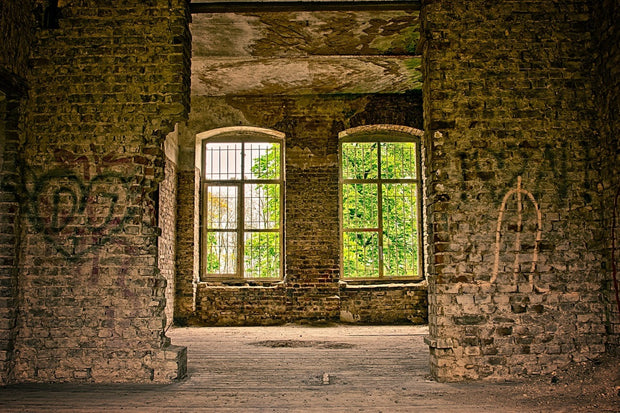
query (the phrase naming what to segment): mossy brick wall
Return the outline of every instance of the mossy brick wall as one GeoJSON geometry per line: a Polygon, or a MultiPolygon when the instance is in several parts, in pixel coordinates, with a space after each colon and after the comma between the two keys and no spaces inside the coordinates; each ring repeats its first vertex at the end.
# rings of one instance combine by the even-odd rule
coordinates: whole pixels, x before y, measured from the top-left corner
{"type": "MultiPolygon", "coordinates": [[[[182,134],[180,153],[192,153],[179,175],[185,183],[179,183],[179,198],[184,200],[179,206],[179,217],[183,216],[183,230],[179,227],[178,257],[194,257],[194,238],[198,227],[194,221],[197,193],[194,178],[194,152],[196,134],[218,128],[232,126],[257,126],[283,132],[285,136],[286,195],[285,200],[285,283],[277,288],[266,288],[259,286],[218,286],[200,283],[196,292],[196,312],[192,322],[210,325],[230,324],[234,325],[265,324],[288,322],[328,322],[340,320],[341,310],[346,304],[340,296],[339,275],[338,156],[338,133],[352,127],[373,124],[396,124],[420,128],[422,124],[420,93],[407,94],[379,95],[334,95],[268,96],[192,97],[192,112],[186,129],[182,134]],[[194,232],[188,231],[193,226],[194,232]]],[[[413,295],[374,293],[372,288],[365,290],[366,305],[355,309],[355,314],[367,312],[374,306],[392,309],[397,319],[407,319],[413,313],[426,313],[426,302],[413,295]]],[[[187,269],[177,275],[184,278],[185,292],[177,289],[177,296],[186,302],[185,311],[189,312],[195,261],[178,259],[178,264],[187,269]]],[[[354,295],[350,289],[346,297],[355,300],[354,295]]],[[[372,322],[365,314],[362,322],[372,322]]]]}
{"type": "Polygon", "coordinates": [[[590,1],[481,1],[463,2],[423,1],[422,15],[425,133],[429,254],[429,310],[431,371],[438,380],[491,379],[552,372],[565,363],[593,358],[604,352],[607,339],[603,300],[607,275],[601,268],[605,241],[599,236],[601,223],[597,208],[601,175],[596,167],[598,139],[593,128],[593,70],[590,1]]]}
{"type": "Polygon", "coordinates": [[[21,181],[15,182],[22,204],[22,239],[19,269],[19,313],[11,380],[16,382],[81,381],[108,382],[165,382],[181,377],[185,371],[185,348],[170,345],[164,334],[165,280],[158,270],[158,235],[155,193],[159,182],[164,178],[163,140],[174,124],[186,116],[189,94],[189,39],[187,6],[184,1],[128,1],[103,5],[100,1],[64,1],[57,28],[38,30],[32,53],[28,100],[23,108],[23,145],[20,149],[21,181]]]}
{"type": "Polygon", "coordinates": [[[597,47],[594,54],[596,66],[596,90],[597,128],[599,133],[601,156],[599,168],[602,172],[600,190],[603,194],[599,208],[602,221],[604,223],[601,236],[606,240],[607,251],[602,262],[607,273],[604,289],[606,306],[606,327],[611,336],[608,345],[609,350],[617,353],[620,346],[620,316],[614,283],[614,271],[617,283],[620,270],[620,131],[619,101],[620,93],[620,30],[618,30],[618,22],[620,18],[620,7],[617,2],[605,0],[594,3],[594,16],[593,25],[597,47]]]}

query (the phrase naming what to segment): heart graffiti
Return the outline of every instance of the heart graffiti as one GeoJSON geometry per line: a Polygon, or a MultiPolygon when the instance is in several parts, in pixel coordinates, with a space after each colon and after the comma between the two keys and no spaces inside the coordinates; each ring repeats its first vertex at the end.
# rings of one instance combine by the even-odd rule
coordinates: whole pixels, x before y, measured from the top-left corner
{"type": "Polygon", "coordinates": [[[55,169],[35,178],[27,195],[29,200],[28,217],[34,228],[38,232],[62,254],[69,259],[77,259],[108,243],[114,235],[120,233],[133,215],[130,205],[130,178],[115,172],[103,172],[86,181],[71,171],[60,169],[55,169]]]}

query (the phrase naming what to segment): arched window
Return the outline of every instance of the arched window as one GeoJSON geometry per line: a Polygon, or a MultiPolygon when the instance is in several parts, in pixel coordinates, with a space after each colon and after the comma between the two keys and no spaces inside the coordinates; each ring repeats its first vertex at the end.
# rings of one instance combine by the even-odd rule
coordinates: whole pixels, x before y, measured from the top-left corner
{"type": "Polygon", "coordinates": [[[421,220],[421,206],[420,139],[422,131],[408,127],[392,125],[373,125],[350,129],[339,134],[340,156],[341,269],[342,279],[400,279],[407,278],[418,279],[422,277],[421,220]]]}
{"type": "Polygon", "coordinates": [[[197,136],[202,144],[201,174],[202,178],[201,257],[201,278],[225,280],[252,279],[280,279],[282,275],[283,227],[283,194],[284,190],[283,147],[284,134],[266,129],[246,127],[233,127],[206,132],[197,136]]]}

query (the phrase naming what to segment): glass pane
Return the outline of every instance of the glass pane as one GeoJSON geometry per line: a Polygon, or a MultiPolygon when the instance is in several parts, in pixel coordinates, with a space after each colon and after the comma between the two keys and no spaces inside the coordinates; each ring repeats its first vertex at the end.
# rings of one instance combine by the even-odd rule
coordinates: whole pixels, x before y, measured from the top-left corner
{"type": "Polygon", "coordinates": [[[383,142],[381,145],[381,174],[382,179],[416,179],[416,144],[412,142],[383,142]]]}
{"type": "Polygon", "coordinates": [[[359,277],[379,277],[378,262],[379,252],[377,232],[343,232],[343,277],[348,278],[359,277]]]}
{"type": "Polygon", "coordinates": [[[245,278],[280,278],[280,242],[279,233],[269,232],[245,233],[245,258],[244,256],[245,267],[244,274],[245,278]]]}
{"type": "Polygon", "coordinates": [[[415,184],[384,184],[382,205],[383,211],[383,244],[384,276],[416,276],[418,271],[417,207],[416,202],[417,189],[415,184]]]}
{"type": "Polygon", "coordinates": [[[236,263],[237,257],[237,234],[234,232],[206,232],[206,249],[205,266],[207,274],[233,274],[237,273],[236,263]]]}
{"type": "Polygon", "coordinates": [[[241,179],[241,143],[207,143],[204,156],[204,178],[208,180],[220,180],[241,179]]]}
{"type": "Polygon", "coordinates": [[[343,184],[342,188],[343,192],[343,227],[349,229],[374,228],[378,228],[378,205],[377,184],[343,184]]]}
{"type": "Polygon", "coordinates": [[[278,229],[280,216],[280,184],[244,184],[245,200],[245,229],[278,229]]]}
{"type": "Polygon", "coordinates": [[[206,197],[204,201],[206,206],[206,227],[210,229],[235,229],[237,226],[237,218],[238,188],[235,186],[207,186],[206,197]]]}
{"type": "Polygon", "coordinates": [[[378,154],[376,142],[342,142],[342,173],[343,179],[376,179],[378,176],[378,154]]]}
{"type": "Polygon", "coordinates": [[[245,159],[244,174],[246,179],[280,179],[280,144],[276,143],[245,143],[244,155],[245,159]]]}

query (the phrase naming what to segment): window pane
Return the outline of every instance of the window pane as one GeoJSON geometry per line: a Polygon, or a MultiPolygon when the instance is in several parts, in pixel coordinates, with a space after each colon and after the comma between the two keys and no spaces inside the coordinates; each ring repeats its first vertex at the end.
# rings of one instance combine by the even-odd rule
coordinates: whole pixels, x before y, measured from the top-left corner
{"type": "Polygon", "coordinates": [[[244,246],[245,278],[280,278],[280,242],[279,233],[269,232],[254,232],[245,234],[244,246]]]}
{"type": "Polygon", "coordinates": [[[376,142],[342,142],[342,173],[343,179],[376,179],[378,176],[378,154],[376,142]]]}
{"type": "Polygon", "coordinates": [[[343,232],[343,265],[344,277],[379,277],[378,263],[379,252],[377,233],[373,232],[343,232]]]}
{"type": "Polygon", "coordinates": [[[244,187],[245,196],[244,200],[245,204],[245,229],[279,229],[280,207],[280,184],[246,184],[244,187]]]}
{"type": "Polygon", "coordinates": [[[237,218],[238,188],[235,186],[206,186],[206,199],[204,200],[206,209],[206,227],[210,229],[235,229],[237,226],[237,218]]]}
{"type": "Polygon", "coordinates": [[[204,158],[204,178],[208,180],[218,180],[241,179],[241,151],[242,147],[241,143],[206,143],[204,158]]]}
{"type": "Polygon", "coordinates": [[[349,229],[374,228],[378,228],[378,211],[377,184],[342,184],[343,195],[343,227],[349,229]]]}
{"type": "Polygon", "coordinates": [[[206,232],[206,260],[205,265],[207,274],[235,274],[237,271],[236,265],[237,255],[237,234],[234,232],[206,232]]]}
{"type": "Polygon", "coordinates": [[[414,142],[381,142],[381,174],[382,179],[416,179],[416,147],[414,142]]]}
{"type": "Polygon", "coordinates": [[[246,179],[279,179],[280,175],[280,144],[276,143],[245,143],[244,155],[245,159],[244,174],[246,179]]]}
{"type": "Polygon", "coordinates": [[[417,210],[416,201],[417,189],[415,184],[384,184],[382,205],[383,213],[383,244],[384,276],[416,276],[418,271],[417,252],[418,248],[417,225],[417,210]]]}

